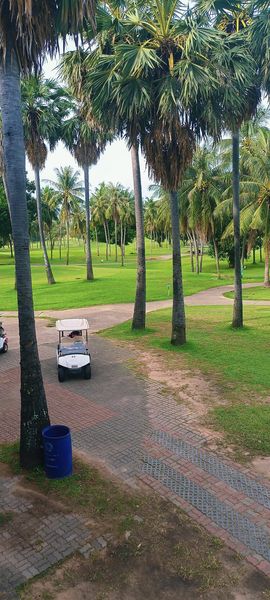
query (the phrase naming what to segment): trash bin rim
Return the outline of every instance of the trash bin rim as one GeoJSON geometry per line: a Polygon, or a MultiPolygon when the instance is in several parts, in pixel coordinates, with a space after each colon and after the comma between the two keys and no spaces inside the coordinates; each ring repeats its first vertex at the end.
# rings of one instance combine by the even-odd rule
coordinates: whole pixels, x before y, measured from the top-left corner
{"type": "Polygon", "coordinates": [[[66,437],[70,435],[70,430],[68,426],[60,424],[53,424],[55,425],[50,425],[45,427],[42,431],[42,437],[46,438],[46,435],[48,431],[52,431],[55,429],[60,427],[65,429],[67,431],[61,435],[51,435],[50,434],[49,439],[61,439],[66,437]]]}

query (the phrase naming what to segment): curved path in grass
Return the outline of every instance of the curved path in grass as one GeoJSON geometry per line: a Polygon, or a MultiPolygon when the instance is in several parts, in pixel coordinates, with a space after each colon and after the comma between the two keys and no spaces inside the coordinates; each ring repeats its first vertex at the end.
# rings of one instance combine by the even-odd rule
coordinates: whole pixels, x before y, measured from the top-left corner
{"type": "MultiPolygon", "coordinates": [[[[48,327],[46,317],[53,319],[61,318],[84,317],[88,319],[90,327],[92,333],[111,327],[132,318],[133,312],[133,303],[124,303],[122,304],[101,305],[89,307],[74,308],[56,311],[57,310],[36,311],[38,336],[41,343],[55,339],[55,329],[48,327]]],[[[224,296],[225,292],[233,291],[233,285],[220,286],[199,292],[185,298],[185,304],[189,306],[213,306],[232,305],[233,299],[224,296]]],[[[11,317],[6,324],[10,338],[13,338],[13,333],[17,339],[17,313],[8,311],[4,311],[0,314],[0,318],[11,317]]],[[[164,308],[169,308],[172,304],[172,299],[167,300],[147,302],[147,312],[153,311],[164,308]]],[[[270,306],[270,301],[261,301],[245,300],[243,305],[270,306]]],[[[245,288],[261,286],[261,283],[246,283],[242,285],[245,288]]]]}

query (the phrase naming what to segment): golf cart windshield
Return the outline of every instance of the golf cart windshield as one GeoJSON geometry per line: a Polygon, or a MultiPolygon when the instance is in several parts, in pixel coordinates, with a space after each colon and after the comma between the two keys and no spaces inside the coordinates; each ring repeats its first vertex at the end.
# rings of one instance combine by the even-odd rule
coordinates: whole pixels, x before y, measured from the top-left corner
{"type": "Polygon", "coordinates": [[[83,354],[87,353],[87,348],[86,344],[82,341],[83,342],[74,342],[69,345],[70,344],[60,344],[60,351],[62,356],[70,355],[75,354],[83,354]]]}

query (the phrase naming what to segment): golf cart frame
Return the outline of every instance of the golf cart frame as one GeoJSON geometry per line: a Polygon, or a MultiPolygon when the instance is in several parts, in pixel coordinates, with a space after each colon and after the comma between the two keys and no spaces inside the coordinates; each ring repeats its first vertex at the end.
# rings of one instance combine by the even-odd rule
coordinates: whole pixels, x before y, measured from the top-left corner
{"type": "Polygon", "coordinates": [[[65,319],[56,321],[56,328],[58,332],[57,360],[58,372],[58,379],[61,383],[65,380],[69,372],[77,373],[81,372],[86,380],[91,378],[91,358],[88,346],[88,333],[89,325],[87,319],[65,319]]]}
{"type": "Polygon", "coordinates": [[[0,320],[0,353],[6,353],[8,350],[8,338],[5,332],[4,327],[2,322],[0,320]]]}

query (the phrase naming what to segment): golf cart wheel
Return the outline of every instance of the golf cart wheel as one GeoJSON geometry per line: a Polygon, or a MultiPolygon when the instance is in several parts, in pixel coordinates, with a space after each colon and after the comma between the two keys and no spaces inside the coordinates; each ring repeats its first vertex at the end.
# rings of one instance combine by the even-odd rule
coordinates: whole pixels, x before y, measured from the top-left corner
{"type": "Polygon", "coordinates": [[[63,367],[59,366],[58,367],[58,378],[59,382],[64,382],[65,380],[65,371],[63,367]]]}
{"type": "Polygon", "coordinates": [[[90,364],[89,364],[84,367],[84,378],[87,379],[91,379],[91,368],[90,364]]]}
{"type": "Polygon", "coordinates": [[[8,344],[5,342],[2,349],[2,352],[5,353],[8,351],[8,344]]]}

